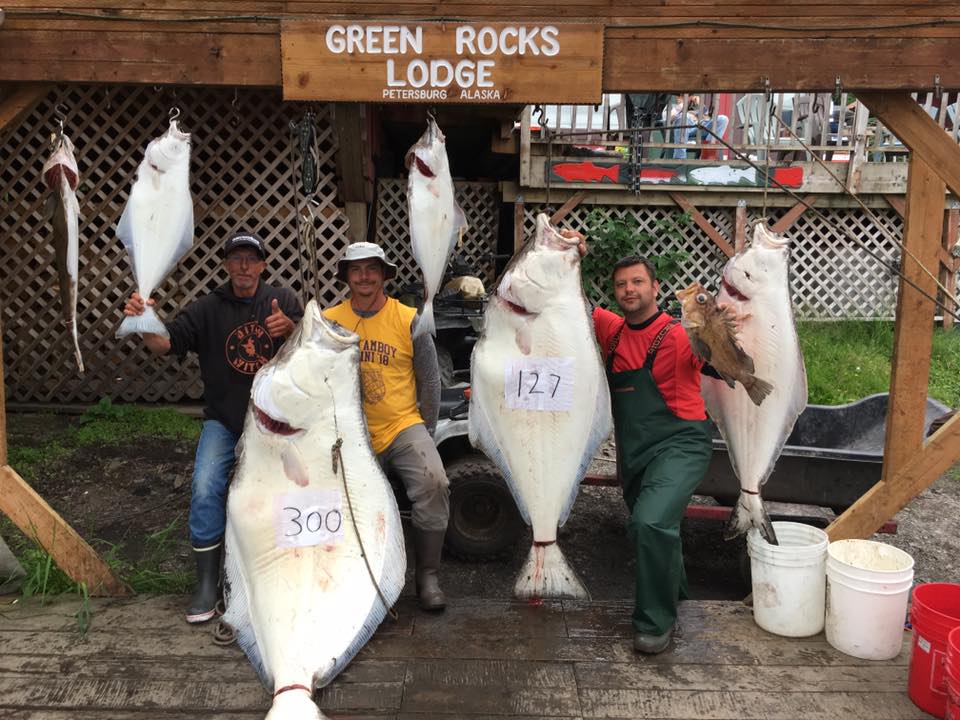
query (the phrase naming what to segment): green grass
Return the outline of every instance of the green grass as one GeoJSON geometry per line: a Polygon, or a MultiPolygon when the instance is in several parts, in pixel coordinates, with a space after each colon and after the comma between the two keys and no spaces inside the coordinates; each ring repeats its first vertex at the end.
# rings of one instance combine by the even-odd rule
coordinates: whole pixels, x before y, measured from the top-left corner
{"type": "MultiPolygon", "coordinates": [[[[798,332],[806,366],[809,390],[809,402],[815,404],[842,404],[876,393],[889,391],[893,342],[893,322],[842,321],[838,322],[803,322],[798,324],[798,332]]],[[[960,407],[960,331],[944,331],[938,328],[934,334],[928,395],[952,407],[960,407]]]]}
{"type": "Polygon", "coordinates": [[[147,408],[134,405],[115,405],[108,396],[85,412],[80,420],[79,427],[71,429],[70,436],[71,444],[78,446],[97,444],[115,444],[141,437],[160,437],[169,439],[198,440],[202,425],[196,420],[170,408],[147,408]]]}

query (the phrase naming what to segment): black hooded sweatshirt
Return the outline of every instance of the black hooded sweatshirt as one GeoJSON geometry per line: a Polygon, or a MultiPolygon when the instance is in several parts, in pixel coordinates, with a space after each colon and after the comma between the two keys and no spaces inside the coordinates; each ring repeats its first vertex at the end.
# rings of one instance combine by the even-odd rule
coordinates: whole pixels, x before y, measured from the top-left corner
{"type": "Polygon", "coordinates": [[[171,353],[182,358],[189,352],[196,352],[199,361],[206,405],[204,412],[206,417],[220,422],[237,435],[242,432],[254,375],[282,346],[283,338],[271,338],[266,331],[266,319],[271,313],[272,300],[276,299],[281,310],[296,324],[302,319],[303,310],[295,294],[290,289],[273,287],[261,280],[253,298],[237,298],[229,282],[190,304],[166,326],[170,335],[171,353]]]}

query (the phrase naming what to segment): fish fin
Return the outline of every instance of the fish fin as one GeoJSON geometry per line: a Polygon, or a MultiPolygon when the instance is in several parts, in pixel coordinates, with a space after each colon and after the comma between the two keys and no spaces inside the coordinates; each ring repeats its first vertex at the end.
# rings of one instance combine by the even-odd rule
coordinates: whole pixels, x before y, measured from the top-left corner
{"type": "Polygon", "coordinates": [[[590,595],[574,570],[568,563],[556,542],[546,545],[533,545],[524,566],[521,570],[514,588],[514,595],[519,599],[542,598],[568,598],[590,600],[590,595]]]}
{"type": "Polygon", "coordinates": [[[56,212],[56,209],[58,202],[57,194],[51,193],[44,202],[43,209],[43,219],[48,222],[52,220],[56,212]]]}
{"type": "Polygon", "coordinates": [[[610,402],[609,385],[603,381],[598,389],[593,417],[595,421],[593,425],[582,455],[575,482],[572,487],[571,492],[562,509],[558,521],[558,527],[562,527],[567,520],[579,491],[580,484],[594,458],[595,453],[599,447],[610,435],[613,429],[610,402]]]}
{"type": "Polygon", "coordinates": [[[306,467],[303,456],[295,442],[291,441],[284,448],[281,453],[281,457],[284,474],[299,487],[307,487],[309,484],[309,474],[306,467]]]}
{"type": "Polygon", "coordinates": [[[132,224],[133,224],[133,213],[132,204],[129,199],[118,222],[116,234],[121,241],[130,256],[131,266],[135,266],[134,248],[132,224]]]}
{"type": "Polygon", "coordinates": [[[751,527],[755,527],[767,542],[774,545],[779,545],[773,526],[765,509],[760,495],[756,494],[741,492],[736,506],[724,530],[724,539],[730,540],[747,532],[751,527]]]}
{"type": "Polygon", "coordinates": [[[417,322],[412,335],[412,340],[416,340],[420,336],[428,333],[435,336],[436,332],[434,317],[432,297],[424,300],[423,308],[417,318],[417,322]]]}
{"type": "Polygon", "coordinates": [[[468,439],[472,446],[484,453],[487,457],[498,469],[511,492],[517,507],[525,524],[531,525],[530,515],[510,471],[509,465],[503,455],[489,420],[484,412],[480,403],[475,400],[476,395],[471,395],[468,413],[468,439]]]}
{"type": "Polygon", "coordinates": [[[142,335],[144,333],[152,333],[165,337],[169,337],[169,333],[164,325],[157,316],[153,307],[148,304],[143,313],[137,316],[129,316],[125,317],[116,333],[116,338],[122,338],[130,334],[137,333],[142,335]]]}
{"type": "Polygon", "coordinates": [[[726,374],[722,373],[718,371],[718,373],[723,381],[727,384],[728,387],[733,388],[736,386],[736,379],[726,374]]]}
{"type": "Polygon", "coordinates": [[[225,599],[226,609],[222,620],[234,630],[238,646],[244,651],[258,675],[265,688],[271,693],[274,688],[274,678],[266,666],[257,642],[250,614],[250,603],[248,581],[245,575],[242,561],[232,550],[239,546],[233,535],[233,529],[228,517],[225,538],[224,570],[225,576],[225,599]]]}
{"type": "Polygon", "coordinates": [[[695,354],[707,362],[709,362],[712,356],[712,352],[708,344],[702,341],[699,337],[691,336],[691,346],[695,354]]]}
{"type": "Polygon", "coordinates": [[[774,388],[771,384],[752,375],[750,376],[752,381],[749,385],[743,384],[751,400],[758,407],[774,388]]]}
{"type": "Polygon", "coordinates": [[[470,228],[464,212],[458,203],[454,199],[454,223],[453,230],[454,234],[457,238],[456,242],[452,244],[452,247],[456,247],[462,240],[466,232],[470,228]]]}

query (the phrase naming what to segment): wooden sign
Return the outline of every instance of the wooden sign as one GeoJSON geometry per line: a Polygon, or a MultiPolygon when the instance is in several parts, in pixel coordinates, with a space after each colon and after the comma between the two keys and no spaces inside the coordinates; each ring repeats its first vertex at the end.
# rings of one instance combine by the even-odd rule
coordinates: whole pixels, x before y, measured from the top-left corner
{"type": "Polygon", "coordinates": [[[283,92],[284,100],[306,100],[424,103],[544,103],[593,104],[601,102],[603,47],[603,27],[599,24],[384,22],[283,21],[281,35],[283,92]]]}
{"type": "MultiPolygon", "coordinates": [[[[644,162],[640,167],[640,184],[735,186],[750,187],[778,187],[799,188],[803,182],[803,168],[799,166],[771,166],[768,180],[766,173],[744,164],[706,164],[702,165],[688,164],[665,165],[644,162]]],[[[559,160],[549,162],[546,169],[551,183],[602,184],[630,185],[635,167],[627,161],[559,160]]]]}

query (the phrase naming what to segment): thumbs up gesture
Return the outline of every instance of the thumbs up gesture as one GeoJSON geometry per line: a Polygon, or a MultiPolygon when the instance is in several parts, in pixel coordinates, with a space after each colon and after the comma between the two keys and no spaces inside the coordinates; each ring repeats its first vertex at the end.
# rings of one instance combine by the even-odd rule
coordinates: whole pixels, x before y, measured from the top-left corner
{"type": "Polygon", "coordinates": [[[278,300],[273,299],[271,306],[271,313],[266,319],[266,327],[268,334],[272,337],[281,337],[285,338],[289,336],[294,327],[293,321],[280,309],[278,300]]]}

